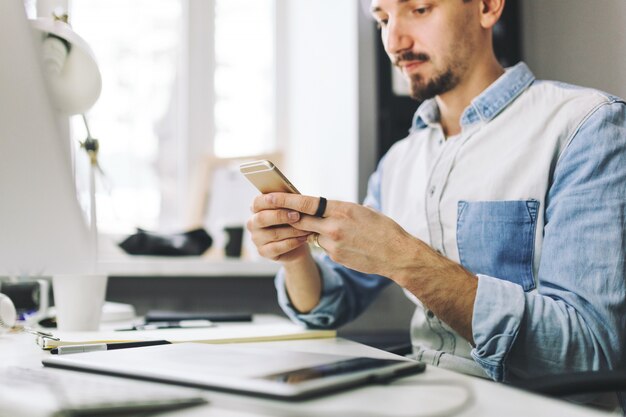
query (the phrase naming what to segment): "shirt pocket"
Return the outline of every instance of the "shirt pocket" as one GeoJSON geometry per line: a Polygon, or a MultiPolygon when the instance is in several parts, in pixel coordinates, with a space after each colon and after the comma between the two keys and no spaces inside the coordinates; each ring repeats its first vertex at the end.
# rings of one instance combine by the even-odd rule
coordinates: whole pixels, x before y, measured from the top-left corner
{"type": "Polygon", "coordinates": [[[459,201],[458,205],[457,228],[457,242],[460,260],[461,264],[473,273],[487,275],[512,282],[521,286],[526,291],[536,288],[533,276],[533,262],[536,225],[539,202],[534,200],[504,201],[459,201]]]}

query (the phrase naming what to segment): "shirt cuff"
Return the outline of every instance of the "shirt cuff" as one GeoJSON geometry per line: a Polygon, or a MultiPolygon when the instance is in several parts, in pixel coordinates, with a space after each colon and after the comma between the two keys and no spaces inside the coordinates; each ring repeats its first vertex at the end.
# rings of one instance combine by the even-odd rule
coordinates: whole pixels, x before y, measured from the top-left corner
{"type": "Polygon", "coordinates": [[[308,313],[301,313],[296,310],[292,304],[287,293],[285,285],[285,272],[283,268],[280,269],[275,279],[275,284],[279,304],[285,313],[292,321],[305,324],[308,328],[332,328],[337,320],[339,310],[342,304],[341,299],[343,292],[343,282],[340,276],[334,273],[332,269],[324,263],[318,261],[317,263],[322,281],[322,292],[320,301],[316,307],[308,313]]]}
{"type": "Polygon", "coordinates": [[[476,345],[471,354],[474,359],[494,381],[503,381],[506,377],[505,360],[518,334],[525,308],[525,295],[521,286],[504,280],[483,275],[478,275],[478,286],[474,306],[474,310],[472,319],[473,337],[476,345]]]}

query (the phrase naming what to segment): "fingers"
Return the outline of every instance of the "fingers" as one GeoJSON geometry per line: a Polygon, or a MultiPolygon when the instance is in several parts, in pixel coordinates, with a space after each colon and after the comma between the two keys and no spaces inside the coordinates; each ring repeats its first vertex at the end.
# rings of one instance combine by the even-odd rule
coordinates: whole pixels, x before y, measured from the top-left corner
{"type": "Polygon", "coordinates": [[[277,241],[267,243],[261,246],[257,247],[259,254],[264,257],[275,261],[280,260],[283,255],[287,254],[293,251],[307,242],[307,236],[300,236],[302,237],[293,238],[277,241]]]}
{"type": "Polygon", "coordinates": [[[275,210],[265,210],[258,212],[250,218],[248,228],[249,230],[274,226],[293,223],[301,219],[301,214],[296,211],[280,209],[275,210]]]}
{"type": "Polygon", "coordinates": [[[295,238],[304,237],[306,241],[306,237],[311,234],[310,232],[299,230],[289,226],[280,226],[276,227],[273,227],[258,229],[251,235],[253,241],[257,247],[265,245],[272,242],[276,242],[295,238]]]}
{"type": "Polygon", "coordinates": [[[309,232],[293,228],[290,224],[296,222],[301,218],[301,214],[292,210],[278,209],[276,210],[264,210],[256,213],[247,221],[247,227],[250,232],[252,240],[261,256],[274,260],[278,260],[289,259],[282,256],[305,244],[309,232]]]}
{"type": "Polygon", "coordinates": [[[331,222],[325,228],[324,223],[330,221],[329,216],[334,209],[339,217],[345,211],[340,201],[327,201],[324,219],[314,217],[320,202],[320,198],[316,197],[285,193],[272,193],[257,196],[254,200],[250,210],[254,213],[248,222],[247,226],[251,233],[252,239],[255,244],[260,255],[267,258],[287,262],[309,252],[298,249],[307,243],[307,237],[313,232],[327,235],[331,239],[337,236],[331,222]]]}
{"type": "MultiPolygon", "coordinates": [[[[254,213],[257,213],[263,210],[276,209],[278,208],[289,209],[302,213],[310,215],[314,215],[316,212],[319,205],[320,197],[306,196],[298,194],[282,193],[270,193],[256,197],[251,208],[254,213]]],[[[325,213],[328,215],[333,209],[335,201],[328,201],[325,213]]]]}

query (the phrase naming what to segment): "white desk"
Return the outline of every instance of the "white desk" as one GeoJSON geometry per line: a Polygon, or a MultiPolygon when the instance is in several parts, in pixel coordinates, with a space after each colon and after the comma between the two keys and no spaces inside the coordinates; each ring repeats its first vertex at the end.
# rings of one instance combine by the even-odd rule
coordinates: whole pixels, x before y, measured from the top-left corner
{"type": "MultiPolygon", "coordinates": [[[[209,405],[158,415],[166,417],[218,416],[224,417],[275,416],[361,416],[438,416],[442,415],[475,416],[518,416],[522,417],[557,416],[606,416],[610,414],[531,394],[502,385],[436,368],[428,367],[425,373],[402,379],[387,386],[372,385],[308,401],[293,403],[247,397],[238,395],[206,391],[206,398],[210,401],[209,405]],[[449,383],[468,385],[473,392],[474,400],[457,414],[450,414],[451,408],[462,403],[467,390],[449,383]]],[[[37,347],[32,336],[27,334],[0,335],[0,366],[12,365],[40,367],[42,358],[50,354],[37,347]]],[[[298,344],[299,348],[317,352],[344,354],[354,354],[373,357],[393,357],[394,355],[340,338],[283,342],[263,342],[264,347],[270,345],[277,348],[298,344]]]]}
{"type": "Polygon", "coordinates": [[[139,256],[126,254],[116,243],[124,240],[124,236],[100,235],[98,243],[98,260],[97,267],[99,272],[107,275],[141,277],[172,276],[199,277],[203,278],[212,277],[235,277],[239,276],[252,277],[265,277],[275,275],[279,268],[279,264],[257,256],[245,256],[241,258],[228,258],[224,257],[222,248],[213,246],[202,256],[177,257],[155,256],[139,256]]]}
{"type": "Polygon", "coordinates": [[[173,276],[179,276],[205,278],[212,277],[270,277],[276,275],[280,266],[276,263],[264,260],[216,259],[201,257],[187,257],[177,258],[138,256],[125,255],[115,259],[102,260],[98,261],[98,270],[108,275],[140,277],[173,276]]]}

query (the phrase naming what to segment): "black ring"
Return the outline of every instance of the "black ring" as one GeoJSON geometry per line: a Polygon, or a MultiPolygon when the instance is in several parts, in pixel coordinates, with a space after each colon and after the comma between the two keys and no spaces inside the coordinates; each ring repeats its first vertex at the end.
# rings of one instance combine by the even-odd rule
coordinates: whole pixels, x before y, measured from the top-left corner
{"type": "Polygon", "coordinates": [[[317,209],[314,215],[316,217],[321,218],[324,216],[325,210],[326,210],[327,202],[326,198],[322,197],[320,197],[319,204],[317,209]]]}

